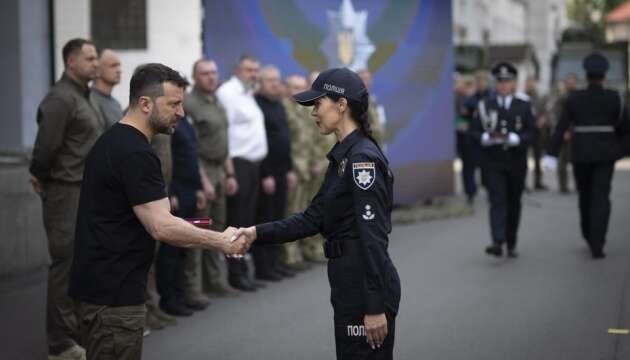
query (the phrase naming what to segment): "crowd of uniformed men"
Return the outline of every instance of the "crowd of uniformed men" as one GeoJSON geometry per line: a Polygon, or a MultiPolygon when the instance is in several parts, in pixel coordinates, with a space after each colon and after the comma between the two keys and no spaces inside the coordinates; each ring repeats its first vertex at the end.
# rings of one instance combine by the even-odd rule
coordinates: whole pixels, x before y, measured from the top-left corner
{"type": "MultiPolygon", "coordinates": [[[[290,96],[308,88],[318,74],[292,74],[283,78],[279,69],[272,65],[262,66],[255,57],[243,56],[236,61],[232,77],[222,81],[216,62],[202,57],[192,65],[192,80],[184,104],[186,116],[180,119],[173,135],[157,135],[152,144],[160,160],[173,212],[181,218],[211,218],[211,229],[222,231],[228,226],[243,227],[279,219],[305,209],[319,187],[327,167],[326,154],[336,141],[333,135],[320,136],[311,115],[311,108],[298,105],[290,96]]],[[[124,111],[111,92],[121,79],[121,64],[116,52],[110,49],[97,50],[97,45],[88,40],[74,38],[63,48],[64,72],[40,105],[37,119],[39,127],[30,168],[34,189],[43,199],[44,219],[52,262],[50,267],[47,306],[47,334],[50,359],[79,359],[85,356],[76,339],[77,322],[67,288],[73,253],[74,232],[84,160],[97,138],[123,117],[124,111]]],[[[165,244],[158,245],[154,264],[150,273],[147,294],[146,333],[176,323],[175,316],[190,316],[193,312],[205,309],[210,303],[210,296],[236,296],[245,292],[253,292],[271,282],[279,281],[325,261],[321,235],[287,245],[256,248],[243,258],[226,258],[220,251],[179,248],[165,244]]],[[[370,98],[369,119],[376,138],[382,141],[383,133],[375,98],[370,98]]],[[[368,88],[371,82],[369,70],[358,71],[368,88]]]]}
{"type": "Polygon", "coordinates": [[[462,181],[464,190],[471,205],[477,193],[476,169],[481,168],[481,182],[487,191],[490,205],[489,214],[491,243],[484,251],[489,255],[500,257],[506,249],[509,258],[518,258],[517,243],[522,204],[521,199],[525,190],[528,171],[528,152],[531,147],[534,164],[533,188],[539,191],[548,190],[543,181],[543,168],[558,171],[558,190],[564,194],[569,193],[567,169],[570,160],[578,196],[581,232],[594,260],[605,258],[604,248],[611,209],[610,193],[615,162],[628,153],[630,124],[623,94],[605,88],[606,73],[610,66],[608,60],[597,51],[583,58],[585,87],[577,89],[577,74],[570,73],[558,83],[552,94],[543,98],[538,95],[535,78],[531,77],[527,79],[524,93],[518,92],[516,86],[518,71],[511,63],[500,62],[491,69],[496,84],[492,90],[485,73],[477,73],[474,79],[462,77],[455,81],[455,105],[458,152],[462,161],[462,181]]]}

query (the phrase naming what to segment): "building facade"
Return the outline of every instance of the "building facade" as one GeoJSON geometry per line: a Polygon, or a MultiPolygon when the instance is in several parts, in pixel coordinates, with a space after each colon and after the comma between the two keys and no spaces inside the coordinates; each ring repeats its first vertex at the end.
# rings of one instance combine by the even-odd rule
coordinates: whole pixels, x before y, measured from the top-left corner
{"type": "Polygon", "coordinates": [[[567,27],[567,18],[565,0],[453,0],[453,32],[455,45],[469,45],[480,46],[485,48],[501,46],[517,46],[530,47],[534,50],[538,65],[536,68],[539,74],[522,74],[522,77],[537,75],[542,91],[549,89],[551,78],[551,61],[556,50],[562,31],[567,27]]]}

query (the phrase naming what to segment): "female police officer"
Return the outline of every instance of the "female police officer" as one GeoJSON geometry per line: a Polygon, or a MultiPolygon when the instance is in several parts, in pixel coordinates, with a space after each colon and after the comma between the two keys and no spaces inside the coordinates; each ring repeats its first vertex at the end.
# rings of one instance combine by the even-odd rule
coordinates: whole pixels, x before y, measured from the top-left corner
{"type": "Polygon", "coordinates": [[[366,112],[368,105],[368,92],[358,75],[346,68],[336,68],[320,73],[310,89],[293,97],[298,103],[308,106],[315,105],[312,114],[319,129],[322,134],[334,133],[339,141],[328,154],[329,163],[324,183],[306,210],[283,220],[238,230],[237,236],[243,235],[257,244],[272,244],[292,241],[321,233],[327,238],[324,247],[328,261],[328,275],[331,288],[331,301],[334,311],[335,335],[337,359],[392,359],[395,323],[400,297],[400,281],[396,270],[387,252],[391,221],[393,175],[382,152],[371,137],[366,112]]]}

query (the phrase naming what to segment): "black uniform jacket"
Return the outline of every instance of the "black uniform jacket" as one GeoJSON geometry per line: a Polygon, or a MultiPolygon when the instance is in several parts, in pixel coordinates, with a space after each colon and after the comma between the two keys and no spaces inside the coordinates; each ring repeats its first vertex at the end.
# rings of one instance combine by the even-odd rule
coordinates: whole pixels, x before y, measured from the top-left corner
{"type": "Polygon", "coordinates": [[[356,129],[342,141],[336,144],[327,156],[330,161],[323,184],[307,209],[286,219],[257,226],[258,243],[281,243],[295,240],[321,233],[327,238],[327,243],[336,242],[342,245],[343,255],[329,260],[328,273],[331,289],[331,300],[336,316],[349,315],[379,314],[387,311],[392,314],[397,314],[400,297],[400,284],[397,272],[388,255],[388,235],[391,231],[391,214],[393,198],[393,175],[384,156],[376,144],[356,129]]]}
{"type": "Polygon", "coordinates": [[[520,144],[516,146],[509,146],[505,144],[486,146],[482,147],[482,157],[481,162],[482,166],[489,166],[505,168],[521,168],[527,166],[527,150],[534,137],[535,124],[530,102],[522,95],[513,95],[508,110],[498,104],[497,95],[481,100],[475,113],[471,124],[470,133],[474,140],[480,143],[483,132],[496,133],[506,135],[511,132],[516,133],[520,138],[520,144]]]}
{"type": "Polygon", "coordinates": [[[606,162],[618,160],[622,155],[622,137],[630,132],[630,125],[627,110],[619,93],[615,91],[604,88],[600,85],[591,84],[585,89],[572,92],[568,97],[563,106],[560,119],[553,134],[548,149],[548,154],[558,157],[563,140],[563,134],[571,128],[572,132],[572,161],[578,163],[606,162]]]}

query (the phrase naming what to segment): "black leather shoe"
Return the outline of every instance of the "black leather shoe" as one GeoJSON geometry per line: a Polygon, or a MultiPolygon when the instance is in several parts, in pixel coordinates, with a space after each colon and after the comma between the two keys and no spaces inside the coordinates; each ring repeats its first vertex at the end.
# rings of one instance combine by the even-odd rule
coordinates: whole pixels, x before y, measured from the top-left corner
{"type": "Polygon", "coordinates": [[[247,292],[254,292],[258,289],[252,285],[250,282],[245,280],[245,279],[240,278],[238,279],[232,279],[229,281],[231,286],[236,289],[239,290],[247,292]]]}
{"type": "Polygon", "coordinates": [[[596,260],[600,259],[604,259],[606,256],[602,249],[593,249],[592,252],[592,258],[596,260]]]}
{"type": "Polygon", "coordinates": [[[161,302],[160,307],[163,311],[170,315],[175,316],[187,317],[192,315],[194,312],[182,304],[172,301],[167,302],[161,302]]]}
{"type": "Polygon", "coordinates": [[[485,250],[486,254],[491,255],[498,257],[501,257],[503,253],[502,248],[500,244],[494,244],[485,248],[485,250]]]}
{"type": "Polygon", "coordinates": [[[294,277],[296,274],[296,272],[283,265],[279,265],[276,269],[276,272],[283,277],[286,278],[294,277]]]}
{"type": "Polygon", "coordinates": [[[275,272],[271,271],[267,271],[261,272],[263,271],[256,273],[256,279],[259,280],[277,282],[282,280],[283,278],[281,275],[275,272]]]}
{"type": "Polygon", "coordinates": [[[195,311],[201,311],[206,309],[210,304],[209,302],[207,303],[196,301],[192,301],[188,300],[184,302],[184,305],[189,309],[195,311]]]}
{"type": "Polygon", "coordinates": [[[518,253],[515,249],[508,249],[507,254],[508,257],[511,258],[518,258],[519,254],[518,253]]]}
{"type": "Polygon", "coordinates": [[[256,289],[265,288],[268,286],[263,282],[259,281],[250,281],[250,282],[256,289]]]}
{"type": "Polygon", "coordinates": [[[540,183],[535,185],[535,190],[538,191],[547,191],[548,189],[548,187],[544,184],[540,183]]]}

